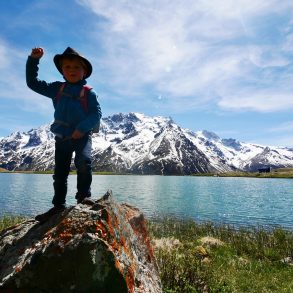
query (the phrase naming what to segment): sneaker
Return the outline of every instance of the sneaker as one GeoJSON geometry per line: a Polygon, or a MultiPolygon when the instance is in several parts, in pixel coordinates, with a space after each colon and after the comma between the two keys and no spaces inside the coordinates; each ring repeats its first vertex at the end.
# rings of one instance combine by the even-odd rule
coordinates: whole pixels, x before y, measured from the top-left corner
{"type": "Polygon", "coordinates": [[[91,194],[89,193],[76,193],[76,196],[75,197],[77,201],[77,204],[84,203],[82,202],[86,199],[90,199],[91,194]]]}
{"type": "Polygon", "coordinates": [[[95,204],[95,201],[93,200],[89,197],[85,197],[80,203],[82,204],[89,205],[91,206],[95,204]]]}
{"type": "Polygon", "coordinates": [[[44,213],[36,216],[35,219],[36,220],[42,223],[48,220],[54,215],[60,213],[65,210],[65,206],[61,205],[62,206],[55,206],[47,211],[47,212],[44,213]]]}

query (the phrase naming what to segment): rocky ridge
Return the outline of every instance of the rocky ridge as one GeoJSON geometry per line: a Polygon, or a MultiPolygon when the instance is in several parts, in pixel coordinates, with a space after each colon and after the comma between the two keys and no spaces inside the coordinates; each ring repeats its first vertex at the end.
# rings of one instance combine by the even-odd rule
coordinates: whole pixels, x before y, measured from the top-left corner
{"type": "MultiPolygon", "coordinates": [[[[140,174],[186,175],[191,174],[212,172],[249,171],[256,171],[260,168],[269,166],[273,168],[293,167],[293,149],[284,147],[264,146],[255,144],[240,142],[232,138],[223,139],[214,133],[206,131],[193,132],[187,129],[183,129],[170,118],[158,116],[154,117],[149,117],[143,114],[135,113],[123,114],[119,113],[102,119],[100,134],[93,134],[93,170],[98,171],[104,171],[140,174]]],[[[17,132],[0,140],[0,167],[10,170],[52,170],[54,166],[54,136],[49,130],[49,124],[23,133],[17,132]]]]}

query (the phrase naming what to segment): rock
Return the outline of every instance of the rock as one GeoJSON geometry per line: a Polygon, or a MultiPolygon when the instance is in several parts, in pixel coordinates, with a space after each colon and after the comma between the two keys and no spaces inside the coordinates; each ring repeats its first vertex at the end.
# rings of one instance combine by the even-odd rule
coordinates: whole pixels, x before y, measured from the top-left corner
{"type": "Polygon", "coordinates": [[[293,258],[291,257],[286,257],[280,261],[283,262],[281,263],[287,264],[291,266],[293,266],[293,258]]]}
{"type": "Polygon", "coordinates": [[[160,249],[170,251],[182,245],[180,241],[179,240],[172,237],[162,237],[164,238],[154,239],[152,243],[154,248],[156,249],[160,249]]]}
{"type": "Polygon", "coordinates": [[[216,238],[211,237],[209,236],[205,236],[207,237],[203,237],[199,240],[203,246],[214,247],[216,247],[225,245],[226,244],[222,241],[216,238]]]}
{"type": "Polygon", "coordinates": [[[81,204],[68,208],[60,214],[54,216],[48,221],[42,224],[34,220],[27,220],[19,225],[6,229],[0,233],[0,292],[63,292],[107,292],[151,293],[162,292],[160,281],[152,247],[147,233],[146,222],[142,213],[137,209],[126,204],[119,204],[114,201],[111,192],[107,192],[100,200],[95,201],[92,206],[81,204]]]}
{"type": "Polygon", "coordinates": [[[207,250],[202,246],[199,246],[195,247],[195,254],[201,258],[207,257],[209,255],[207,250]]]}

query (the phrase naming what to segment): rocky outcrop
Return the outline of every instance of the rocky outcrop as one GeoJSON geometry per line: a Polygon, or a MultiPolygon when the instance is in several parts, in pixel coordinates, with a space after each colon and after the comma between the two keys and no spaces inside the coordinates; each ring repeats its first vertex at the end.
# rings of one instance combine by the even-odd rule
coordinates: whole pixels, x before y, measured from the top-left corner
{"type": "MultiPolygon", "coordinates": [[[[92,159],[92,164],[93,170],[103,172],[145,174],[172,175],[202,173],[217,171],[230,171],[232,168],[226,166],[221,159],[216,168],[206,155],[204,151],[200,150],[196,145],[197,140],[194,134],[179,127],[171,118],[157,117],[151,118],[138,113],[130,113],[128,114],[118,114],[108,117],[102,119],[99,134],[94,134],[92,138],[93,146],[92,159]]],[[[54,169],[54,149],[55,143],[53,135],[50,131],[49,125],[37,129],[33,129],[25,133],[18,132],[0,140],[0,167],[13,171],[24,170],[32,170],[41,171],[54,169]]],[[[75,169],[73,163],[71,168],[75,169]]]]}
{"type": "Polygon", "coordinates": [[[54,216],[48,221],[42,224],[32,220],[26,221],[17,226],[9,228],[0,233],[0,292],[92,292],[133,292],[150,293],[161,292],[161,286],[155,260],[147,231],[146,222],[142,213],[137,209],[126,204],[119,204],[114,201],[111,192],[107,192],[103,197],[90,206],[81,204],[68,208],[63,212],[54,216]]]}

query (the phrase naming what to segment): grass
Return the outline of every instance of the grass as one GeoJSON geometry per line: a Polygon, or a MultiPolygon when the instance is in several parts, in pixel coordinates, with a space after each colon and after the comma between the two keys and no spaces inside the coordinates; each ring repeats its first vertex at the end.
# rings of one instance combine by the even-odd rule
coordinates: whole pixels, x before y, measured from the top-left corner
{"type": "Polygon", "coordinates": [[[0,232],[6,228],[13,226],[25,220],[25,217],[21,216],[17,216],[5,215],[1,217],[0,218],[0,232]]]}
{"type": "MultiPolygon", "coordinates": [[[[149,232],[153,243],[163,287],[163,293],[221,292],[226,293],[230,292],[281,293],[293,292],[293,232],[278,228],[267,230],[260,227],[237,230],[229,226],[217,226],[211,223],[198,224],[192,221],[184,221],[173,219],[164,219],[149,222],[149,232]]],[[[0,231],[24,220],[23,217],[5,216],[0,219],[0,231]]]]}
{"type": "Polygon", "coordinates": [[[237,230],[233,228],[224,226],[215,226],[211,223],[197,224],[191,221],[179,221],[166,219],[161,221],[151,222],[149,226],[151,236],[155,245],[155,253],[158,263],[163,286],[163,293],[180,292],[251,292],[259,293],[281,292],[293,292],[293,233],[279,228],[269,231],[261,228],[237,230]],[[165,246],[157,246],[158,239],[165,239],[165,246]],[[172,246],[172,242],[177,244],[172,246]]]}
{"type": "MultiPolygon", "coordinates": [[[[53,174],[54,172],[54,170],[45,170],[41,171],[29,170],[21,170],[11,171],[1,168],[0,169],[0,173],[16,173],[33,174],[53,174]]],[[[93,175],[129,175],[125,173],[125,174],[118,173],[107,171],[93,171],[93,175]]],[[[70,175],[76,175],[76,170],[72,170],[71,172],[70,170],[70,175]]]]}
{"type": "MultiPolygon", "coordinates": [[[[237,171],[233,172],[217,173],[204,173],[192,174],[192,176],[206,176],[229,177],[242,177],[265,178],[293,178],[293,168],[280,168],[278,169],[273,169],[270,173],[248,172],[243,172],[237,171]]],[[[53,170],[41,171],[29,171],[31,170],[23,171],[9,171],[5,169],[1,168],[0,169],[0,173],[15,173],[38,174],[53,174],[53,170]]],[[[137,174],[125,173],[119,173],[108,171],[93,171],[93,175],[135,175],[137,174]]],[[[72,174],[76,174],[76,173],[75,169],[69,173],[72,174]]]]}
{"type": "Polygon", "coordinates": [[[269,173],[249,172],[237,171],[233,172],[213,173],[205,173],[193,174],[193,176],[207,176],[226,177],[243,177],[262,178],[293,178],[293,168],[277,168],[279,169],[274,169],[270,172],[269,173]]]}

